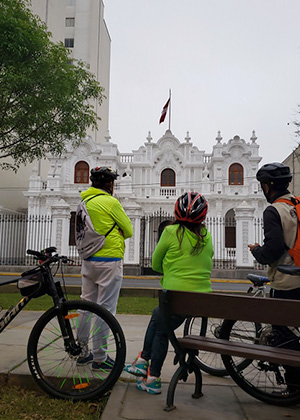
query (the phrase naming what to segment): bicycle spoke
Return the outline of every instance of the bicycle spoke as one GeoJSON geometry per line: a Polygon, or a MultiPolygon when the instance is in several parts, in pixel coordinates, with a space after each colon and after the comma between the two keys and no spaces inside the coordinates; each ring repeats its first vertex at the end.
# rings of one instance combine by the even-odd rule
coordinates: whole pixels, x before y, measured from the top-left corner
{"type": "Polygon", "coordinates": [[[70,302],[65,304],[65,308],[69,308],[64,317],[65,321],[70,324],[67,328],[69,339],[69,343],[67,348],[61,332],[57,316],[58,310],[44,314],[33,330],[28,351],[31,371],[41,386],[48,392],[58,397],[74,399],[89,399],[101,395],[109,389],[118,378],[123,368],[125,360],[125,341],[122,331],[113,316],[98,306],[85,302],[79,301],[74,303],[70,302]],[[96,371],[92,370],[92,363],[83,366],[77,364],[78,357],[86,357],[90,353],[102,355],[102,362],[97,362],[103,365],[96,371]],[[108,353],[115,362],[113,365],[103,360],[108,353]],[[81,355],[84,350],[88,353],[81,355]],[[72,308],[72,305],[79,308],[72,308]]]}

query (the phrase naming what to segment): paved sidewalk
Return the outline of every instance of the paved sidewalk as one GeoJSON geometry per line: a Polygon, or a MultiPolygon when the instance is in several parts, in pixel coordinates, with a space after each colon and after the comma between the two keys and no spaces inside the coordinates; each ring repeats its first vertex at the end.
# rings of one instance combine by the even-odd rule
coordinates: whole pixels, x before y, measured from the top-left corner
{"type": "MultiPolygon", "coordinates": [[[[138,391],[132,381],[134,377],[124,372],[118,382],[114,387],[101,420],[163,420],[167,419],[180,420],[271,420],[283,420],[287,418],[300,419],[300,406],[286,408],[271,406],[252,398],[238,388],[230,378],[218,378],[203,374],[203,390],[204,396],[197,400],[190,398],[193,391],[193,376],[191,375],[188,382],[179,384],[175,396],[176,410],[169,412],[163,411],[168,383],[175,369],[173,365],[173,353],[170,348],[162,373],[162,395],[150,395],[145,392],[138,391]]],[[[19,385],[37,389],[30,375],[26,358],[27,341],[32,327],[41,313],[36,312],[23,311],[0,336],[0,349],[1,353],[0,366],[0,382],[2,386],[6,383],[19,385]]],[[[127,361],[131,362],[142,347],[144,334],[150,316],[126,315],[118,315],[117,317],[125,333],[127,345],[127,361]]]]}

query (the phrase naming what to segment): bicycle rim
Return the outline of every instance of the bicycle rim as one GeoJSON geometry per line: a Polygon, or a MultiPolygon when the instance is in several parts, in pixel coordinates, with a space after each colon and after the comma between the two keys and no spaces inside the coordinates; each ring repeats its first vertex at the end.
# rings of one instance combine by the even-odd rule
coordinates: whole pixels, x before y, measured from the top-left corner
{"type": "MultiPolygon", "coordinates": [[[[240,358],[233,356],[224,356],[222,358],[225,366],[233,380],[248,394],[257,399],[270,404],[281,406],[288,406],[300,403],[300,390],[292,392],[288,390],[285,380],[285,370],[283,366],[257,360],[247,360],[247,364],[241,367],[239,364],[240,358]]],[[[235,321],[227,321],[223,327],[222,332],[222,338],[226,339],[230,339],[238,340],[234,337],[235,321]]],[[[261,329],[257,344],[264,344],[269,330],[269,326],[263,325],[261,329]]]]}
{"type": "MultiPolygon", "coordinates": [[[[188,318],[185,323],[184,330],[184,335],[200,335],[208,337],[218,337],[220,332],[221,325],[223,320],[221,319],[201,317],[202,318],[188,318]]],[[[209,374],[213,376],[222,377],[228,375],[228,373],[224,366],[222,359],[220,354],[209,352],[199,350],[198,356],[196,356],[197,362],[200,369],[209,374]]]]}
{"type": "Polygon", "coordinates": [[[77,348],[81,349],[81,354],[75,355],[66,350],[58,320],[59,308],[51,308],[37,321],[30,335],[28,343],[28,361],[30,370],[34,378],[40,387],[54,397],[75,400],[88,400],[100,397],[110,390],[118,379],[123,369],[126,355],[126,347],[124,335],[118,322],[108,311],[96,304],[84,301],[70,301],[63,305],[64,317],[69,323],[77,348]],[[113,366],[110,370],[105,365],[96,371],[92,370],[92,363],[83,366],[77,366],[77,359],[83,356],[83,350],[87,355],[91,350],[105,354],[115,361],[113,366]],[[88,330],[87,339],[83,341],[81,337],[83,329],[88,330]]]}

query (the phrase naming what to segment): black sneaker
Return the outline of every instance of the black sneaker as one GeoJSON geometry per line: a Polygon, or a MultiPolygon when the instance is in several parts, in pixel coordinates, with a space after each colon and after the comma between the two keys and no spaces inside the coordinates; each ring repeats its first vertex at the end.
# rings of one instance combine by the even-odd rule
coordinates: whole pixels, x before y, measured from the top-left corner
{"type": "Polygon", "coordinates": [[[115,361],[108,356],[104,362],[100,363],[93,361],[92,365],[92,369],[93,371],[104,370],[110,370],[113,368],[115,361]]]}
{"type": "Polygon", "coordinates": [[[78,367],[79,366],[84,366],[88,364],[93,362],[93,354],[90,352],[87,356],[82,358],[78,358],[76,363],[78,367]]]}

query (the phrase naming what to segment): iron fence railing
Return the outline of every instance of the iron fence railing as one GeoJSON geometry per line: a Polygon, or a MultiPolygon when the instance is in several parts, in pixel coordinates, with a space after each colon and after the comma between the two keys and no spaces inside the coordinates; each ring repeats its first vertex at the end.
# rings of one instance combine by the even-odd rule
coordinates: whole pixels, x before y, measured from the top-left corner
{"type": "MultiPolygon", "coordinates": [[[[214,251],[213,266],[214,269],[236,269],[236,223],[234,218],[208,217],[205,222],[207,228],[211,234],[212,238],[214,251]]],[[[144,216],[141,220],[140,262],[141,268],[143,274],[151,273],[151,266],[152,254],[160,236],[162,230],[166,224],[173,220],[173,216],[165,212],[161,209],[160,211],[156,211],[152,215],[144,216]]],[[[262,219],[256,218],[254,221],[254,242],[262,243],[263,237],[263,228],[262,219]]],[[[265,267],[256,262],[253,268],[263,270],[265,267]]]]}
{"type": "MultiPolygon", "coordinates": [[[[27,248],[38,250],[51,246],[57,245],[52,242],[51,234],[52,228],[52,220],[50,216],[42,215],[33,216],[21,215],[2,214],[0,217],[0,265],[34,265],[34,259],[26,254],[27,248]]],[[[236,269],[235,228],[235,220],[226,218],[211,217],[206,219],[206,225],[212,236],[214,251],[213,269],[236,269]],[[230,236],[230,240],[226,239],[226,235],[230,236]]],[[[151,268],[151,261],[153,252],[165,225],[173,220],[173,215],[160,210],[148,216],[144,216],[141,220],[140,253],[140,262],[142,273],[144,273],[151,268]]],[[[263,243],[263,224],[261,218],[254,218],[254,242],[263,243]]],[[[81,266],[81,258],[79,257],[75,246],[68,246],[68,257],[74,261],[70,264],[76,266],[81,266]]],[[[255,262],[254,269],[264,269],[265,267],[255,262]]]]}
{"type": "Polygon", "coordinates": [[[51,229],[52,221],[50,216],[43,215],[33,216],[29,216],[25,214],[19,214],[15,215],[9,214],[0,215],[0,265],[30,265],[34,264],[34,259],[26,254],[26,250],[29,249],[40,250],[51,245],[51,229]]]}

